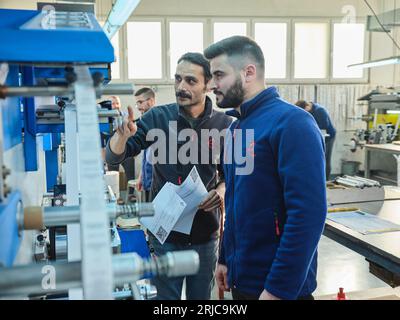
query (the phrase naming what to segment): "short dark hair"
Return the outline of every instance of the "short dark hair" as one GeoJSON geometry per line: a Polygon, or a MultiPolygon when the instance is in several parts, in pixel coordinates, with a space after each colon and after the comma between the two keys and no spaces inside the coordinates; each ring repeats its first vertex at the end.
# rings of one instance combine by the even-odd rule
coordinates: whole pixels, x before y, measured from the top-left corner
{"type": "Polygon", "coordinates": [[[231,36],[233,37],[226,38],[215,43],[206,48],[204,52],[205,57],[209,60],[221,55],[226,54],[228,57],[245,56],[249,57],[256,62],[257,65],[261,70],[263,74],[265,71],[265,62],[264,55],[261,48],[255,41],[248,37],[244,36],[231,36]]]}
{"type": "Polygon", "coordinates": [[[207,83],[212,77],[210,69],[210,65],[209,61],[205,58],[203,54],[195,52],[190,52],[186,53],[180,57],[177,63],[179,64],[180,62],[185,61],[201,66],[203,69],[203,74],[205,79],[205,83],[207,83]]]}
{"type": "Polygon", "coordinates": [[[304,100],[299,100],[294,104],[297,106],[303,109],[305,109],[308,103],[304,100]]]}
{"type": "Polygon", "coordinates": [[[144,87],[135,92],[134,96],[136,97],[142,95],[143,93],[146,97],[147,98],[155,98],[155,93],[151,88],[147,87],[144,87]]]}

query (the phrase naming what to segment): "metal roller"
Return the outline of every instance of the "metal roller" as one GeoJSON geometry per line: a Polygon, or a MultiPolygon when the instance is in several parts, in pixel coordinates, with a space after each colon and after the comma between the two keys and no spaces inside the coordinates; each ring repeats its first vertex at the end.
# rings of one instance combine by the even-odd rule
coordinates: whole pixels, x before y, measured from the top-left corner
{"type": "MultiPolygon", "coordinates": [[[[65,206],[61,207],[26,207],[24,210],[22,226],[24,230],[42,230],[48,227],[64,226],[66,225],[80,222],[80,210],[79,206],[65,206]]],[[[107,204],[107,210],[110,220],[114,220],[120,216],[125,215],[129,217],[143,217],[154,216],[154,205],[150,202],[148,203],[136,203],[128,205],[117,205],[113,203],[107,204]]]]}
{"type": "Polygon", "coordinates": [[[337,179],[336,177],[336,182],[342,185],[349,187],[353,187],[358,188],[360,187],[360,183],[349,179],[338,177],[337,179]]]}
{"type": "MultiPolygon", "coordinates": [[[[73,87],[61,86],[48,86],[44,87],[38,86],[24,86],[18,87],[0,86],[0,98],[13,97],[25,97],[48,96],[67,96],[74,95],[75,92],[73,87]]],[[[133,84],[109,84],[105,86],[99,86],[95,88],[96,96],[107,95],[131,95],[134,93],[134,89],[133,84]]]]}
{"type": "Polygon", "coordinates": [[[376,186],[380,187],[380,183],[377,181],[361,177],[355,176],[351,176],[345,175],[344,178],[350,178],[357,181],[363,182],[365,185],[370,186],[376,186]]]}
{"type": "Polygon", "coordinates": [[[365,182],[355,179],[350,176],[346,176],[348,177],[344,177],[342,178],[353,182],[358,183],[358,187],[360,188],[364,188],[366,186],[365,182]]]}
{"type": "MultiPolygon", "coordinates": [[[[31,294],[41,294],[55,292],[65,291],[69,289],[82,287],[82,266],[81,262],[73,262],[70,263],[39,264],[0,269],[0,296],[25,296],[31,294]]],[[[146,274],[150,273],[154,276],[164,276],[171,277],[193,275],[197,273],[199,268],[199,256],[197,252],[193,250],[170,252],[155,259],[142,259],[137,253],[126,253],[112,256],[112,267],[114,283],[115,286],[133,282],[138,280],[146,274]]]]}

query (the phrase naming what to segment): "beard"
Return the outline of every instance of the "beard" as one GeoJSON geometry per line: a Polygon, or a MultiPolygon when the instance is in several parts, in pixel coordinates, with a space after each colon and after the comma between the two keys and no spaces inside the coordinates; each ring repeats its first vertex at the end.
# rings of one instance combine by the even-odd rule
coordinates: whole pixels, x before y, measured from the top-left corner
{"type": "Polygon", "coordinates": [[[244,99],[244,95],[245,95],[241,78],[238,77],[233,85],[227,90],[226,94],[221,93],[223,92],[218,91],[214,91],[214,93],[218,93],[222,95],[223,99],[219,102],[217,102],[217,106],[221,108],[237,108],[243,103],[244,99]]]}

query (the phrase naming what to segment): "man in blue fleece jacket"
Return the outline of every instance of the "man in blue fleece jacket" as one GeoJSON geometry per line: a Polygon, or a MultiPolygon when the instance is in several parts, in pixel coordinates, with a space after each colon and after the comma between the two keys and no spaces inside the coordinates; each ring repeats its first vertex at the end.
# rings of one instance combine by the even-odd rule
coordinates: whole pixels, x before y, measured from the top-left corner
{"type": "Polygon", "coordinates": [[[307,102],[303,100],[300,100],[295,103],[295,105],[300,107],[309,112],[313,116],[316,121],[318,126],[321,130],[325,130],[329,136],[325,137],[325,145],[326,153],[325,151],[326,167],[326,177],[327,181],[330,177],[331,169],[331,160],[332,152],[336,134],[336,130],[333,125],[328,113],[326,109],[320,105],[314,102],[307,102]]]}
{"type": "Polygon", "coordinates": [[[224,168],[226,183],[225,205],[226,215],[222,245],[216,273],[217,282],[220,289],[232,290],[233,299],[313,299],[312,292],[316,289],[317,247],[324,226],[327,210],[325,184],[324,140],[311,114],[282,100],[274,87],[264,89],[265,65],[263,53],[259,46],[248,37],[235,36],[220,41],[207,48],[203,54],[210,60],[213,77],[212,88],[216,96],[217,105],[222,108],[235,108],[229,113],[239,119],[230,126],[232,139],[227,139],[224,160],[224,168]],[[243,170],[243,161],[239,161],[244,154],[247,162],[253,161],[253,171],[243,170]]]}

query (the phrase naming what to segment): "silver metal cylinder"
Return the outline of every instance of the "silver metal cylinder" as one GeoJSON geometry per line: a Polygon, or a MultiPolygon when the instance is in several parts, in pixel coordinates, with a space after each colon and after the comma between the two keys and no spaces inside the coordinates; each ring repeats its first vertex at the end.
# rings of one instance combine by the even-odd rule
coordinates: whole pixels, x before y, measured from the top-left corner
{"type": "Polygon", "coordinates": [[[80,213],[79,206],[63,206],[61,207],[46,207],[42,208],[43,212],[43,222],[44,226],[49,227],[61,226],[75,223],[79,222],[80,217],[80,213]]]}
{"type": "MultiPolygon", "coordinates": [[[[137,288],[138,293],[140,296],[140,298],[147,300],[155,298],[157,295],[157,290],[155,286],[149,284],[145,284],[143,285],[139,285],[137,288]]],[[[123,290],[115,292],[113,292],[113,298],[116,300],[120,300],[131,299],[134,297],[136,300],[135,292],[132,292],[134,291],[130,289],[128,290],[123,290]]],[[[133,289],[135,289],[134,286],[133,289]]]]}
{"type": "Polygon", "coordinates": [[[170,252],[161,258],[166,261],[160,261],[160,267],[168,266],[168,269],[162,269],[162,273],[169,277],[175,277],[185,275],[193,275],[197,273],[199,269],[200,264],[199,260],[199,256],[197,252],[193,250],[187,250],[181,251],[170,252]]]}
{"type": "Polygon", "coordinates": [[[342,185],[350,187],[359,187],[360,185],[360,184],[354,181],[348,179],[342,178],[338,177],[340,178],[336,178],[336,182],[342,185]]]}
{"type": "MultiPolygon", "coordinates": [[[[82,287],[82,283],[81,262],[71,262],[69,263],[40,264],[0,269],[0,296],[21,296],[31,294],[39,294],[63,291],[74,288],[78,288],[82,287]]],[[[197,252],[193,250],[188,251],[170,252],[156,259],[143,260],[137,253],[129,253],[114,255],[112,258],[112,264],[114,280],[114,285],[120,285],[137,281],[147,273],[151,272],[155,276],[177,276],[192,275],[197,273],[199,268],[199,256],[197,252]]]]}
{"type": "Polygon", "coordinates": [[[350,178],[354,180],[359,181],[363,183],[368,186],[380,186],[380,183],[377,181],[356,176],[351,176],[345,175],[344,178],[350,178]]]}
{"type": "Polygon", "coordinates": [[[35,86],[23,86],[21,87],[6,87],[3,90],[5,97],[24,97],[47,96],[67,96],[73,93],[73,89],[65,86],[49,86],[45,87],[35,86]]]}
{"type": "Polygon", "coordinates": [[[116,109],[110,110],[105,110],[101,109],[103,110],[98,110],[98,114],[99,118],[120,117],[118,116],[122,116],[121,115],[120,111],[116,109]]]}
{"type": "Polygon", "coordinates": [[[116,84],[109,84],[105,86],[101,86],[97,88],[96,89],[97,92],[101,92],[104,95],[130,95],[134,94],[134,88],[133,84],[129,83],[120,83],[116,84]]]}
{"type": "MultiPolygon", "coordinates": [[[[58,207],[28,207],[24,209],[29,213],[31,208],[36,208],[42,212],[41,214],[43,221],[41,225],[48,227],[64,226],[66,225],[80,222],[80,210],[79,206],[62,206],[58,207]]],[[[128,205],[117,205],[114,203],[109,203],[106,205],[108,214],[111,221],[123,215],[129,217],[139,217],[154,216],[154,206],[150,201],[149,203],[136,203],[128,205]]],[[[18,219],[25,220],[23,215],[18,219]]],[[[35,230],[35,227],[31,228],[35,230]]]]}
{"type": "Polygon", "coordinates": [[[81,262],[72,262],[70,263],[61,263],[49,265],[47,264],[40,264],[0,269],[0,296],[25,296],[29,294],[64,291],[70,288],[79,288],[81,285],[81,262]]]}
{"type": "Polygon", "coordinates": [[[353,178],[350,176],[346,176],[342,178],[348,181],[354,182],[354,183],[358,184],[359,189],[360,188],[364,188],[366,184],[363,182],[353,178]]]}
{"type": "MultiPolygon", "coordinates": [[[[32,86],[10,87],[5,87],[3,86],[1,90],[1,97],[24,97],[47,96],[69,96],[74,94],[74,90],[73,87],[61,86],[32,86]]],[[[97,96],[106,95],[131,95],[134,93],[134,89],[133,84],[109,84],[105,86],[100,86],[95,88],[97,96]]]]}
{"type": "Polygon", "coordinates": [[[58,232],[56,229],[55,234],[55,247],[56,257],[56,261],[67,261],[68,255],[67,251],[68,249],[68,242],[67,235],[64,233],[58,232]]]}
{"type": "MultiPolygon", "coordinates": [[[[116,218],[123,215],[130,217],[143,217],[154,216],[155,211],[154,210],[154,205],[150,202],[144,202],[140,203],[135,203],[127,205],[116,205],[115,210],[112,211],[115,212],[115,218],[116,218]]],[[[110,213],[111,215],[111,210],[110,213]]]]}

